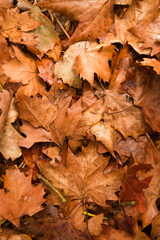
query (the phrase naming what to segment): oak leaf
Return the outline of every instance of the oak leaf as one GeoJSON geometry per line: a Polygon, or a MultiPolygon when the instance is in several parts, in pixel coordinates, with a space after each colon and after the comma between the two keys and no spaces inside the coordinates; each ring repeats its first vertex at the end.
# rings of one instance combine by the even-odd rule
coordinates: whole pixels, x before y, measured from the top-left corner
{"type": "Polygon", "coordinates": [[[35,127],[42,127],[48,130],[50,125],[55,119],[57,115],[57,110],[56,106],[52,105],[51,103],[45,95],[42,96],[44,97],[32,96],[34,97],[29,97],[25,95],[22,94],[17,96],[16,100],[18,107],[21,119],[22,119],[29,122],[30,123],[35,127]],[[45,112],[47,112],[47,119],[46,117],[45,112]]]}
{"type": "Polygon", "coordinates": [[[108,61],[111,60],[112,56],[115,52],[114,50],[114,46],[110,45],[102,47],[100,44],[94,43],[93,44],[89,46],[82,49],[80,54],[76,56],[73,66],[73,69],[77,70],[76,71],[76,75],[80,74],[80,77],[89,82],[92,87],[94,79],[95,72],[101,81],[102,78],[104,82],[109,82],[109,81],[111,77],[111,71],[109,66],[108,61]]]}
{"type": "Polygon", "coordinates": [[[4,188],[7,189],[7,192],[4,191],[4,189],[0,189],[0,214],[4,217],[10,221],[17,227],[19,227],[19,225],[20,217],[25,215],[27,214],[31,216],[36,213],[43,209],[41,205],[45,200],[43,199],[44,191],[43,187],[41,185],[34,187],[31,183],[31,175],[27,177],[17,169],[15,168],[11,168],[6,171],[6,175],[3,176],[4,180],[4,188]]]}
{"type": "Polygon", "coordinates": [[[48,0],[38,3],[39,7],[51,9],[54,12],[58,12],[71,18],[72,20],[79,21],[78,27],[76,29],[70,40],[69,39],[68,44],[72,44],[79,41],[86,40],[88,39],[88,35],[95,39],[99,38],[99,39],[103,40],[106,34],[109,30],[110,29],[112,24],[113,24],[113,0],[103,0],[97,1],[98,0],[91,1],[86,0],[88,1],[79,0],[81,1],[59,0],[60,1],[54,0],[48,0]]]}

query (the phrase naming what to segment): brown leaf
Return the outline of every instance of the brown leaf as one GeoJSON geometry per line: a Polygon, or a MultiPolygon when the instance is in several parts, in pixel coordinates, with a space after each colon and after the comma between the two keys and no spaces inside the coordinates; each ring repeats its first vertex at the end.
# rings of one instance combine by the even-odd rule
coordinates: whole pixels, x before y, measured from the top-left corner
{"type": "Polygon", "coordinates": [[[32,124],[35,127],[42,127],[48,130],[50,125],[55,119],[57,115],[57,110],[56,106],[52,105],[51,103],[45,95],[42,96],[44,97],[32,96],[34,97],[29,97],[25,95],[18,95],[16,99],[16,101],[18,106],[21,119],[25,120],[32,124]],[[46,116],[44,113],[47,113],[47,118],[46,116]]]}
{"type": "Polygon", "coordinates": [[[49,131],[48,133],[44,128],[36,128],[32,126],[32,125],[27,122],[23,121],[23,125],[20,127],[20,131],[26,135],[26,138],[21,139],[18,141],[18,145],[22,147],[29,148],[35,143],[40,142],[50,142],[52,141],[52,137],[49,131]]]}
{"type": "Polygon", "coordinates": [[[72,45],[68,48],[63,57],[63,60],[60,60],[55,64],[54,69],[54,73],[57,77],[62,79],[64,83],[69,84],[69,86],[77,88],[81,88],[82,86],[82,81],[79,76],[76,76],[76,72],[77,71],[73,70],[73,66],[76,56],[81,53],[85,45],[85,42],[79,42],[77,43],[72,45]]]}
{"type": "Polygon", "coordinates": [[[93,237],[93,240],[115,240],[119,239],[124,240],[150,240],[150,238],[143,232],[141,232],[137,227],[136,231],[137,230],[135,234],[132,235],[124,231],[118,230],[115,229],[109,226],[104,226],[104,229],[102,234],[98,236],[93,237]]]}
{"type": "Polygon", "coordinates": [[[144,66],[149,66],[154,68],[152,69],[158,73],[156,74],[160,74],[160,62],[156,59],[152,58],[152,59],[147,58],[143,58],[143,59],[144,60],[139,63],[144,66]]]}
{"type": "Polygon", "coordinates": [[[82,137],[87,129],[88,128],[78,128],[77,126],[80,121],[82,114],[81,100],[79,100],[75,103],[69,108],[69,106],[71,99],[69,96],[64,103],[64,101],[61,101],[59,105],[59,109],[57,115],[57,117],[53,123],[51,124],[50,129],[52,135],[52,139],[54,139],[54,142],[62,146],[65,139],[65,137],[72,138],[76,138],[76,140],[78,140],[82,139],[82,137]]]}
{"type": "Polygon", "coordinates": [[[76,56],[73,66],[73,69],[77,70],[76,71],[76,75],[80,74],[80,77],[89,82],[92,87],[94,79],[95,72],[101,81],[102,78],[104,82],[109,82],[111,75],[111,71],[108,62],[112,57],[112,56],[115,52],[114,50],[114,46],[110,45],[102,47],[100,44],[94,43],[93,44],[83,49],[80,54],[76,56]]]}
{"type": "Polygon", "coordinates": [[[34,59],[29,55],[23,53],[18,47],[14,46],[13,46],[15,57],[3,65],[2,68],[7,77],[9,77],[11,82],[16,82],[24,84],[26,84],[34,78],[37,78],[37,72],[36,63],[34,59]]]}
{"type": "Polygon", "coordinates": [[[11,96],[9,92],[5,90],[2,90],[0,93],[0,139],[2,139],[4,127],[7,116],[9,109],[11,100],[11,96]]]}
{"type": "Polygon", "coordinates": [[[142,48],[150,48],[152,49],[151,53],[151,57],[159,52],[160,52],[159,42],[160,38],[159,34],[160,22],[160,17],[158,13],[158,16],[149,23],[140,23],[133,27],[128,30],[130,31],[136,35],[140,38],[140,42],[142,42],[142,48]]]}
{"type": "Polygon", "coordinates": [[[46,240],[50,239],[61,240],[85,240],[89,239],[86,234],[82,232],[77,230],[73,227],[72,220],[68,218],[68,219],[63,218],[59,216],[57,209],[51,205],[47,205],[47,207],[42,211],[38,213],[31,217],[26,216],[23,220],[21,226],[21,230],[26,233],[30,235],[32,235],[39,240],[46,240]]]}
{"type": "Polygon", "coordinates": [[[128,98],[126,98],[126,95],[118,93],[117,91],[106,90],[104,92],[105,96],[97,101],[89,108],[84,112],[81,121],[82,126],[87,125],[91,126],[91,132],[95,135],[97,140],[102,142],[111,153],[113,153],[113,139],[115,130],[118,130],[126,139],[129,135],[136,139],[140,135],[142,135],[149,131],[150,131],[149,126],[145,123],[143,115],[140,109],[139,109],[133,105],[132,101],[128,101],[128,98]],[[122,123],[123,120],[123,125],[122,123]]]}
{"type": "Polygon", "coordinates": [[[0,235],[0,239],[7,240],[32,240],[30,236],[22,233],[14,229],[14,230],[8,228],[4,228],[2,229],[1,230],[0,235]]]}
{"type": "Polygon", "coordinates": [[[44,191],[43,187],[39,185],[40,186],[33,187],[31,184],[31,175],[27,177],[17,169],[15,168],[11,168],[6,171],[6,175],[2,178],[4,178],[4,188],[8,190],[5,193],[4,189],[0,189],[0,199],[1,203],[6,203],[0,205],[0,214],[4,217],[10,221],[17,227],[19,227],[19,225],[20,217],[25,215],[27,214],[31,216],[36,213],[43,209],[41,205],[45,200],[43,199],[44,191]]]}
{"type": "Polygon", "coordinates": [[[46,58],[44,58],[40,60],[37,60],[37,66],[39,73],[38,75],[45,81],[43,82],[47,82],[50,85],[54,84],[53,83],[53,75],[54,65],[52,61],[46,58]]]}
{"type": "Polygon", "coordinates": [[[155,240],[160,240],[160,214],[159,214],[152,220],[152,224],[151,237],[152,240],[157,239],[155,240]]]}
{"type": "Polygon", "coordinates": [[[42,162],[40,161],[37,163],[41,173],[56,187],[63,190],[66,196],[74,196],[76,200],[77,198],[81,200],[81,196],[86,199],[91,198],[95,202],[100,205],[105,206],[106,204],[105,202],[107,199],[112,200],[116,200],[117,196],[115,195],[115,191],[119,189],[122,177],[126,169],[120,169],[116,171],[111,172],[105,175],[103,171],[109,160],[98,154],[95,143],[90,143],[85,149],[83,146],[82,150],[77,157],[68,150],[67,163],[67,167],[61,167],[57,164],[53,165],[47,162],[42,162]]]}
{"type": "Polygon", "coordinates": [[[151,168],[151,165],[147,164],[136,164],[128,168],[128,169],[125,176],[122,180],[122,190],[119,195],[120,200],[122,200],[125,202],[135,201],[138,209],[141,213],[143,213],[145,209],[144,193],[143,190],[144,188],[148,188],[150,182],[152,177],[148,177],[142,180],[140,180],[136,177],[136,173],[141,170],[147,170],[151,168]]]}
{"type": "Polygon", "coordinates": [[[95,0],[91,2],[87,0],[88,1],[81,1],[83,0],[78,1],[62,0],[64,1],[58,0],[60,1],[51,0],[47,0],[39,3],[38,4],[39,7],[51,9],[54,12],[58,12],[69,17],[73,20],[79,21],[79,24],[76,30],[69,41],[68,44],[72,44],[79,41],[86,40],[88,39],[88,35],[95,39],[100,38],[98,39],[103,39],[111,27],[111,26],[113,22],[113,1],[111,0],[106,1],[106,0],[99,1],[95,0]]]}
{"type": "Polygon", "coordinates": [[[152,129],[156,131],[160,131],[160,123],[159,104],[160,95],[159,97],[160,91],[160,80],[159,82],[160,77],[154,71],[148,70],[146,69],[148,68],[143,67],[139,66],[141,67],[137,67],[131,68],[126,77],[126,80],[122,86],[122,91],[128,93],[132,95],[134,99],[134,104],[142,108],[145,118],[145,119],[149,124],[152,128],[152,129]]]}

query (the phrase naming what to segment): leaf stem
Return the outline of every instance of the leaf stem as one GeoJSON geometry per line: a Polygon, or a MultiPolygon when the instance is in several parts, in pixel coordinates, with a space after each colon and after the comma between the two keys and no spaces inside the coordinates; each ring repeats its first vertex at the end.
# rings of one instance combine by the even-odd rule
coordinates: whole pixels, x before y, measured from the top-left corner
{"type": "Polygon", "coordinates": [[[70,38],[70,37],[66,30],[64,28],[59,20],[53,12],[53,15],[59,25],[67,37],[69,40],[70,38]]]}
{"type": "Polygon", "coordinates": [[[61,198],[61,200],[63,203],[67,201],[66,200],[58,190],[45,178],[40,174],[38,174],[37,177],[38,178],[40,179],[48,186],[61,198]]]}
{"type": "MultiPolygon", "coordinates": [[[[91,217],[97,216],[97,215],[90,213],[86,211],[83,211],[83,214],[91,217]]],[[[104,220],[108,220],[108,218],[107,217],[103,217],[104,220]]]]}

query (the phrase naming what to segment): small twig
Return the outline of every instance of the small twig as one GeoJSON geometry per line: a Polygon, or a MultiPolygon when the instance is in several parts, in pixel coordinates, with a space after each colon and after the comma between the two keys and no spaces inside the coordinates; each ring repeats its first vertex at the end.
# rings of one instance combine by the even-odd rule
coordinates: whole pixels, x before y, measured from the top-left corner
{"type": "Polygon", "coordinates": [[[61,198],[61,200],[63,203],[67,201],[66,200],[56,188],[46,179],[40,174],[38,174],[37,177],[38,178],[40,179],[48,186],[61,198]]]}
{"type": "MultiPolygon", "coordinates": [[[[90,213],[86,211],[83,211],[83,213],[84,215],[92,217],[97,216],[97,215],[90,213]]],[[[103,217],[104,220],[108,220],[108,218],[107,217],[103,217]]]]}
{"type": "Polygon", "coordinates": [[[59,25],[67,37],[69,40],[70,38],[70,37],[66,30],[64,28],[59,20],[53,12],[53,15],[59,25]]]}

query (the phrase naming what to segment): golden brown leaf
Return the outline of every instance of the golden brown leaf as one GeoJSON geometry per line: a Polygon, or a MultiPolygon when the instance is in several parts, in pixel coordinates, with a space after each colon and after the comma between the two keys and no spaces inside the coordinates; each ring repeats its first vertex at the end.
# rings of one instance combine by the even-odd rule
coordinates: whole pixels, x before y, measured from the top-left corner
{"type": "Polygon", "coordinates": [[[5,193],[4,189],[0,189],[0,202],[5,204],[0,204],[0,214],[4,217],[10,221],[17,227],[19,227],[19,225],[20,217],[25,215],[27,214],[31,216],[36,213],[43,209],[41,205],[45,200],[43,199],[44,191],[43,187],[40,185],[36,186],[36,187],[31,184],[31,175],[27,177],[17,169],[15,168],[11,168],[6,171],[6,175],[2,178],[4,178],[4,188],[8,190],[5,193]]]}
{"type": "Polygon", "coordinates": [[[90,36],[95,39],[99,38],[103,40],[106,34],[109,30],[110,29],[113,22],[113,0],[103,0],[99,1],[95,0],[93,1],[85,0],[87,1],[79,0],[81,1],[59,0],[60,1],[53,0],[48,0],[38,3],[39,7],[51,9],[54,12],[58,12],[69,17],[73,20],[79,21],[79,24],[71,38],[68,43],[68,44],[72,44],[79,41],[86,40],[87,40],[89,36],[90,36]]]}

